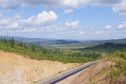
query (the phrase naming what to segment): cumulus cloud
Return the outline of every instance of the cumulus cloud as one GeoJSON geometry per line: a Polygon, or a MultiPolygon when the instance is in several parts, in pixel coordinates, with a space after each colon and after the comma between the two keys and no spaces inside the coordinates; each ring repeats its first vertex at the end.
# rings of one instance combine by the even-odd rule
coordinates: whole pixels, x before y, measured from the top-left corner
{"type": "Polygon", "coordinates": [[[122,22],[124,23],[119,24],[117,28],[118,29],[122,30],[126,29],[126,22],[122,22]]]}
{"type": "Polygon", "coordinates": [[[108,31],[100,30],[98,31],[96,31],[95,34],[100,35],[108,33],[106,32],[108,31]]]}
{"type": "Polygon", "coordinates": [[[66,13],[70,13],[74,11],[73,9],[65,9],[64,12],[66,13]]]}
{"type": "Polygon", "coordinates": [[[92,0],[92,2],[90,2],[94,5],[105,6],[111,6],[115,4],[117,4],[122,0],[92,0]]]}
{"type": "Polygon", "coordinates": [[[65,25],[66,26],[70,28],[79,28],[80,27],[80,23],[77,19],[76,21],[66,22],[65,25]]]}
{"type": "Polygon", "coordinates": [[[36,15],[37,16],[32,16],[28,18],[24,19],[20,18],[15,18],[16,16],[12,18],[9,18],[5,17],[7,18],[4,17],[0,19],[0,28],[9,29],[15,31],[19,31],[17,32],[21,31],[25,31],[24,32],[28,31],[32,32],[36,30],[34,29],[37,28],[41,27],[45,25],[49,25],[51,22],[55,21],[58,17],[58,16],[55,12],[51,11],[47,12],[48,11],[42,11],[42,12],[36,15]],[[36,28],[33,28],[34,27],[36,28]]]}
{"type": "Polygon", "coordinates": [[[119,0],[59,0],[61,1],[57,0],[52,0],[54,1],[50,0],[23,0],[21,1],[27,5],[29,4],[30,5],[34,5],[32,6],[37,5],[53,6],[60,7],[72,9],[73,8],[83,7],[83,6],[96,4],[99,5],[112,5],[117,3],[121,1],[119,0]]]}
{"type": "Polygon", "coordinates": [[[110,6],[112,7],[114,11],[118,12],[123,11],[125,11],[125,7],[126,9],[125,5],[126,1],[124,0],[0,0],[0,7],[5,8],[9,8],[7,9],[12,8],[10,9],[15,8],[27,6],[36,6],[40,5],[48,7],[51,7],[62,8],[66,10],[64,11],[68,13],[71,12],[75,9],[82,7],[94,5],[95,6],[110,6]]]}
{"type": "Polygon", "coordinates": [[[62,0],[63,3],[61,4],[66,8],[72,8],[70,9],[75,8],[76,8],[88,5],[92,0],[62,0]]]}
{"type": "Polygon", "coordinates": [[[2,15],[0,12],[0,17],[1,19],[2,15]]]}
{"type": "Polygon", "coordinates": [[[81,35],[85,35],[87,33],[84,31],[80,31],[79,34],[81,35]]]}
{"type": "Polygon", "coordinates": [[[111,29],[113,27],[111,25],[107,25],[106,27],[105,25],[105,29],[111,29]]]}
{"type": "Polygon", "coordinates": [[[113,10],[118,13],[124,15],[126,15],[126,0],[122,0],[120,3],[116,4],[113,6],[113,10]]]}
{"type": "Polygon", "coordinates": [[[20,32],[27,33],[38,32],[38,29],[36,28],[29,28],[31,29],[25,28],[21,28],[23,29],[20,29],[16,30],[18,29],[14,30],[10,30],[13,32],[20,32]]]}
{"type": "Polygon", "coordinates": [[[7,9],[11,9],[19,7],[21,7],[23,4],[22,0],[0,0],[0,7],[7,9]]]}
{"type": "Polygon", "coordinates": [[[13,20],[9,18],[1,18],[0,21],[0,28],[17,28],[19,24],[18,23],[14,18],[13,20]]]}
{"type": "Polygon", "coordinates": [[[62,0],[22,0],[23,4],[26,5],[34,6],[39,5],[52,6],[60,6],[62,2],[62,0]]]}
{"type": "Polygon", "coordinates": [[[58,17],[58,16],[55,12],[51,11],[47,12],[48,11],[43,11],[36,16],[32,16],[25,20],[25,22],[29,24],[34,26],[45,25],[51,22],[56,20],[58,17]]]}
{"type": "Polygon", "coordinates": [[[86,5],[93,0],[12,0],[14,1],[10,0],[0,0],[0,7],[6,9],[14,9],[19,7],[32,6],[36,6],[40,5],[45,6],[50,8],[51,7],[61,8],[65,9],[65,12],[70,12],[70,11],[80,7],[82,7],[86,5]]]}

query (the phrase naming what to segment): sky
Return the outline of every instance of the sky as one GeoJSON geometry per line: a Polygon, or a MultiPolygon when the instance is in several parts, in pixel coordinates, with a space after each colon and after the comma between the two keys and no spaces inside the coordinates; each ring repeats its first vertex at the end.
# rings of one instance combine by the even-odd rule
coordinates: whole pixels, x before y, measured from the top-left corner
{"type": "Polygon", "coordinates": [[[66,39],[85,40],[90,40],[107,39],[111,39],[126,38],[126,0],[0,0],[0,36],[12,36],[19,37],[40,38],[45,38],[62,39],[66,39]]]}

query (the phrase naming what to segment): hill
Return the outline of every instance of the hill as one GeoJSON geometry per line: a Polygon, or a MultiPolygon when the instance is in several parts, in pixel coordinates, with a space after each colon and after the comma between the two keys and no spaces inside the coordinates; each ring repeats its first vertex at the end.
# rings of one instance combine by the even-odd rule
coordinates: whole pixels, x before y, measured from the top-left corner
{"type": "Polygon", "coordinates": [[[126,38],[121,38],[123,39],[115,39],[103,40],[97,40],[85,41],[84,43],[88,45],[97,45],[107,43],[112,43],[125,44],[126,42],[126,38]]]}
{"type": "MultiPolygon", "coordinates": [[[[41,47],[37,45],[31,44],[30,43],[32,42],[27,42],[28,44],[21,42],[18,41],[20,40],[16,40],[15,42],[15,38],[9,38],[4,38],[0,39],[0,50],[8,52],[11,52],[19,54],[22,56],[24,56],[31,60],[47,60],[58,61],[66,63],[84,63],[86,62],[98,60],[102,58],[107,60],[113,63],[115,65],[111,65],[111,67],[103,70],[103,72],[110,73],[108,74],[104,74],[107,76],[104,78],[108,78],[107,81],[108,79],[110,83],[107,84],[116,84],[116,83],[119,79],[119,83],[121,80],[119,78],[125,77],[126,65],[126,46],[125,39],[118,39],[117,43],[116,41],[110,42],[112,40],[104,41],[100,41],[96,42],[98,43],[97,45],[92,41],[93,46],[89,45],[92,47],[73,49],[60,49],[54,48],[50,49],[41,47]],[[104,43],[105,42],[107,43],[104,43]],[[30,59],[31,58],[33,59],[30,59]]],[[[23,61],[20,57],[18,62],[18,60],[14,60],[18,63],[23,61]]],[[[60,42],[64,42],[64,40],[59,40],[60,42]]],[[[19,71],[15,71],[18,72],[14,74],[18,74],[19,71]]],[[[0,55],[0,56],[5,57],[5,55],[1,56],[3,55],[0,55]]],[[[8,62],[7,58],[5,61],[6,62],[8,62]]],[[[12,59],[17,59],[15,58],[9,58],[12,59]]],[[[82,43],[77,43],[80,45],[82,43]]],[[[15,61],[11,61],[12,63],[15,61]]],[[[33,62],[29,63],[32,64],[32,63],[33,62]]],[[[99,84],[98,83],[94,83],[97,84],[99,84]]],[[[13,72],[12,75],[13,77],[13,72]]],[[[81,42],[83,43],[85,42],[81,42]]],[[[82,47],[84,47],[83,45],[82,47]]],[[[3,64],[5,64],[4,62],[3,64]]],[[[9,64],[11,64],[10,62],[9,64]]],[[[3,69],[2,67],[1,69],[3,69]]],[[[29,68],[28,70],[30,70],[29,68]]],[[[1,71],[0,73],[1,75],[1,71]]],[[[7,75],[6,77],[8,77],[7,75]]],[[[99,80],[97,81],[99,82],[99,80]]],[[[124,82],[123,84],[125,84],[124,82]]],[[[34,62],[33,63],[34,65],[34,62]]],[[[1,54],[1,52],[0,53],[1,54]]]]}
{"type": "Polygon", "coordinates": [[[8,36],[3,36],[3,38],[10,39],[10,38],[14,38],[16,41],[28,43],[39,44],[39,45],[44,44],[52,45],[57,44],[69,44],[80,43],[80,41],[72,40],[59,39],[55,39],[43,38],[33,38],[19,37],[8,37],[10,36],[6,37],[8,36]]]}
{"type": "Polygon", "coordinates": [[[40,79],[42,80],[43,78],[43,80],[54,75],[67,70],[77,66],[80,64],[71,63],[67,64],[63,64],[63,63],[57,61],[41,60],[37,60],[24,57],[24,56],[13,53],[0,51],[0,84],[32,84],[36,81],[40,80],[40,79]]]}
{"type": "Polygon", "coordinates": [[[107,51],[111,50],[115,50],[122,49],[126,48],[126,44],[122,44],[116,43],[108,42],[106,43],[97,45],[92,47],[84,48],[81,50],[85,49],[89,49],[92,50],[90,49],[95,50],[109,50],[107,51]]]}
{"type": "MultiPolygon", "coordinates": [[[[54,47],[58,48],[62,48],[67,49],[65,48],[69,49],[73,49],[82,48],[82,49],[86,47],[91,47],[102,44],[107,43],[111,43],[122,44],[126,44],[126,38],[118,39],[103,40],[90,40],[86,41],[72,40],[61,39],[57,39],[43,38],[32,38],[18,37],[13,37],[15,40],[19,42],[29,43],[38,45],[44,47],[49,47],[53,48],[51,47],[55,48],[54,47]]],[[[7,39],[12,38],[12,37],[9,37],[5,36],[3,37],[7,39]]]]}

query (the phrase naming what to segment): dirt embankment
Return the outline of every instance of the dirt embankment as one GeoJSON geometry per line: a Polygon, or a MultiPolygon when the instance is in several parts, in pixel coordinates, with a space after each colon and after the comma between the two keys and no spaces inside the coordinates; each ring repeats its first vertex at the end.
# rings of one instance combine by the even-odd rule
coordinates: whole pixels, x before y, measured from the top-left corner
{"type": "Polygon", "coordinates": [[[23,56],[15,54],[16,53],[12,53],[0,51],[0,84],[11,84],[9,83],[14,84],[30,84],[41,79],[45,79],[58,73],[69,69],[73,67],[78,66],[78,64],[64,64],[60,62],[55,61],[41,60],[37,60],[23,57],[23,56]]]}
{"type": "Polygon", "coordinates": [[[111,66],[112,64],[113,63],[105,59],[102,59],[100,60],[94,65],[88,68],[87,69],[76,74],[71,76],[64,80],[59,82],[59,83],[56,84],[110,84],[108,83],[107,82],[107,81],[103,79],[106,77],[106,76],[102,74],[101,76],[101,73],[102,71],[107,68],[111,66]]]}

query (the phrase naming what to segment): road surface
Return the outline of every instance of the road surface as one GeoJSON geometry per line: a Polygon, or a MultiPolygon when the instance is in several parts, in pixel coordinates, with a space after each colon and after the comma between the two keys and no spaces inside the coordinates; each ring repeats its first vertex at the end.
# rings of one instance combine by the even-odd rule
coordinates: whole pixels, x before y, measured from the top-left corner
{"type": "Polygon", "coordinates": [[[87,63],[78,67],[72,69],[60,74],[50,78],[44,81],[42,80],[36,82],[35,84],[54,84],[61,81],[61,80],[65,80],[64,79],[77,73],[93,65],[97,62],[96,61],[94,62],[87,63]]]}

